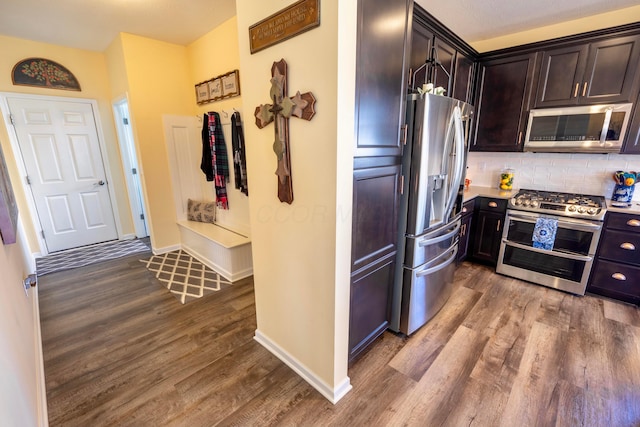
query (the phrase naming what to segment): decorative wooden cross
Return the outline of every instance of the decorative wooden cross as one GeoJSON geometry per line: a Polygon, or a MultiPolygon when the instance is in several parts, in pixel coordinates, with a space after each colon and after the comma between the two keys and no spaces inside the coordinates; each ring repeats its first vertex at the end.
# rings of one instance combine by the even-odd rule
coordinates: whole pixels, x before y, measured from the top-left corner
{"type": "Polygon", "coordinates": [[[309,121],[315,114],[314,106],[316,99],[310,91],[302,94],[298,91],[294,97],[287,97],[287,64],[283,58],[279,61],[273,63],[271,70],[271,82],[270,97],[273,104],[264,104],[257,107],[254,113],[257,127],[261,129],[273,121],[274,123],[275,137],[273,149],[277,157],[277,168],[275,173],[278,177],[278,197],[281,202],[292,203],[293,199],[289,137],[289,117],[294,116],[309,121]]]}

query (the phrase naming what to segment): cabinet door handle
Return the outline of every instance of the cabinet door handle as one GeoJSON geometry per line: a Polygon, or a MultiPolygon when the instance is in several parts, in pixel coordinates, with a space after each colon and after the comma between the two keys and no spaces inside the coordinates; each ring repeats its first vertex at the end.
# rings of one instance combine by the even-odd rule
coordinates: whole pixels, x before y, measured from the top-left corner
{"type": "Polygon", "coordinates": [[[498,220],[496,231],[499,231],[500,229],[501,224],[501,220],[498,220]]]}
{"type": "Polygon", "coordinates": [[[517,145],[520,145],[521,144],[523,132],[521,131],[520,130],[518,138],[517,145]]]}
{"type": "Polygon", "coordinates": [[[636,249],[635,245],[629,242],[625,242],[620,245],[620,249],[621,248],[625,250],[628,250],[633,251],[636,249]]]}
{"type": "Polygon", "coordinates": [[[466,228],[467,224],[465,223],[464,225],[463,223],[461,229],[460,234],[463,236],[467,235],[466,234],[466,228]]]}
{"type": "Polygon", "coordinates": [[[498,206],[496,202],[492,201],[488,203],[488,206],[492,208],[496,208],[498,206]]]}
{"type": "Polygon", "coordinates": [[[640,221],[636,219],[632,219],[628,221],[627,222],[626,224],[633,227],[640,227],[640,221]]]}
{"type": "Polygon", "coordinates": [[[582,91],[582,95],[583,97],[586,96],[587,86],[588,86],[588,82],[584,82],[583,90],[582,91]]]}
{"type": "Polygon", "coordinates": [[[579,82],[577,83],[576,84],[573,96],[574,98],[578,96],[578,93],[580,84],[579,82]]]}
{"type": "Polygon", "coordinates": [[[611,277],[616,280],[622,281],[626,281],[626,277],[624,274],[617,272],[619,273],[613,273],[611,277]]]}

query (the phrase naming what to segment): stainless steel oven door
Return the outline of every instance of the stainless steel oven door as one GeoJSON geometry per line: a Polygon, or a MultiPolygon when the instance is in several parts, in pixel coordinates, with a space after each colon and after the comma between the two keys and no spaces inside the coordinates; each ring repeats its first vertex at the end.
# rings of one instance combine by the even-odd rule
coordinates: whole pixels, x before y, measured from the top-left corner
{"type": "Polygon", "coordinates": [[[537,219],[544,215],[522,211],[508,210],[501,244],[498,263],[496,271],[502,274],[580,295],[584,295],[589,275],[602,227],[601,223],[562,217],[554,217],[559,221],[553,250],[547,250],[534,248],[532,240],[533,232],[537,219]]]}

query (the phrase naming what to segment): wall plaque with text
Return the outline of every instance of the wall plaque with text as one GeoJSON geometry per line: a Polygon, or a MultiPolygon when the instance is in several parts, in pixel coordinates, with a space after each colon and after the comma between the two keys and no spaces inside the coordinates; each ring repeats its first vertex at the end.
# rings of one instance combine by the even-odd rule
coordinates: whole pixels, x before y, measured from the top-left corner
{"type": "Polygon", "coordinates": [[[293,37],[320,25],[320,0],[301,0],[249,27],[250,51],[252,54],[273,45],[293,37]]]}

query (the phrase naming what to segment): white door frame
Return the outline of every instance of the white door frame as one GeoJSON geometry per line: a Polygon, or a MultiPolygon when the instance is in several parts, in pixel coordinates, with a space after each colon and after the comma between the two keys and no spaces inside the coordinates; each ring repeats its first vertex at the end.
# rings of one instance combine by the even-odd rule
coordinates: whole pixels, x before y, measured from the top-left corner
{"type": "MultiPolygon", "coordinates": [[[[40,221],[31,189],[26,180],[27,173],[16,133],[11,122],[7,98],[17,98],[28,99],[36,101],[58,101],[90,104],[92,108],[105,174],[109,184],[113,183],[113,180],[105,143],[105,139],[99,113],[97,100],[82,98],[48,96],[6,92],[0,92],[0,107],[11,145],[13,153],[21,179],[19,181],[26,197],[29,216],[36,232],[39,246],[38,251],[34,256],[43,256],[48,254],[47,246],[42,235],[42,229],[40,225],[40,221]]],[[[118,239],[122,239],[122,229],[116,195],[113,186],[108,184],[108,188],[118,239]]]]}
{"type": "Polygon", "coordinates": [[[120,150],[125,181],[129,198],[131,213],[134,224],[135,233],[138,238],[149,236],[146,209],[141,181],[142,171],[139,163],[137,159],[137,153],[129,109],[128,97],[126,94],[113,100],[112,105],[120,150]],[[128,128],[124,128],[123,119],[129,120],[128,128]],[[124,107],[127,111],[127,117],[124,117],[123,112],[124,107]],[[134,168],[137,170],[135,175],[130,171],[134,168]]]}

